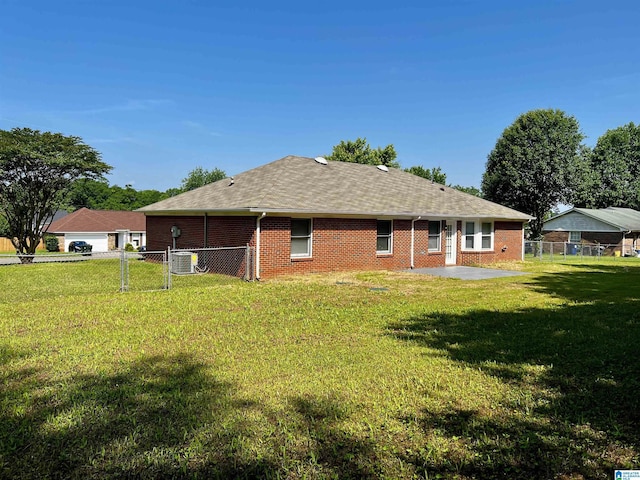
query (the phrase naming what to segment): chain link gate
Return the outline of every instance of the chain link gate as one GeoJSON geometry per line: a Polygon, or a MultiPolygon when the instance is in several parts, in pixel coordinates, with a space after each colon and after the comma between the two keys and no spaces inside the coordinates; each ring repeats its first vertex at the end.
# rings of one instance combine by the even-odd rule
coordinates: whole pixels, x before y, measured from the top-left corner
{"type": "Polygon", "coordinates": [[[169,288],[170,280],[168,257],[168,251],[156,251],[130,252],[122,250],[120,254],[120,292],[137,291],[144,291],[165,290],[169,288]]]}
{"type": "Polygon", "coordinates": [[[247,245],[242,247],[222,247],[208,248],[174,249],[169,248],[165,251],[133,252],[122,251],[120,255],[120,292],[139,291],[167,290],[173,287],[173,276],[208,274],[215,274],[226,275],[250,281],[255,280],[255,272],[254,249],[247,245]]]}

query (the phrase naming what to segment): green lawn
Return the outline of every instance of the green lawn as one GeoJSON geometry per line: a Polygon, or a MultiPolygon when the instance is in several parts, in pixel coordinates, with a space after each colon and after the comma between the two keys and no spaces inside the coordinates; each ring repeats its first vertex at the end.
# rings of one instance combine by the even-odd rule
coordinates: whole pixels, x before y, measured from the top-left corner
{"type": "MultiPolygon", "coordinates": [[[[570,265],[531,262],[504,266],[532,272],[526,276],[473,282],[389,273],[318,275],[254,283],[208,275],[185,278],[171,291],[120,293],[104,280],[115,274],[107,262],[0,266],[0,478],[363,478],[554,479],[613,478],[613,470],[640,468],[640,291],[640,258],[570,265]]],[[[137,265],[155,278],[159,265],[137,265]]]]}

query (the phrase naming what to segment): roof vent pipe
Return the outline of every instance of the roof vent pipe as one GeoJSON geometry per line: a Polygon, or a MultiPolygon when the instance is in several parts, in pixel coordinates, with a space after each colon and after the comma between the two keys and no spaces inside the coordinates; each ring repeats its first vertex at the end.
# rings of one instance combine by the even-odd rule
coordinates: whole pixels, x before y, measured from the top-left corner
{"type": "Polygon", "coordinates": [[[388,167],[384,165],[378,165],[375,167],[381,171],[386,172],[390,171],[389,170],[388,167]]]}

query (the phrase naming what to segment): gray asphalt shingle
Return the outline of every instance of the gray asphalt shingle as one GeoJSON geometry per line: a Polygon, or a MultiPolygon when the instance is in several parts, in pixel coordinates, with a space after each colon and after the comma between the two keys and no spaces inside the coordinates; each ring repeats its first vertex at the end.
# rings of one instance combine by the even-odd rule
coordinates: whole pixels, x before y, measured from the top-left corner
{"type": "Polygon", "coordinates": [[[609,207],[604,209],[597,209],[575,208],[571,210],[578,212],[613,226],[617,227],[622,230],[631,231],[640,231],[640,212],[629,208],[613,207],[609,207]]]}
{"type": "Polygon", "coordinates": [[[312,158],[289,156],[237,175],[232,180],[228,178],[139,209],[147,214],[212,212],[236,213],[249,212],[290,213],[322,215],[413,217],[421,216],[425,218],[471,218],[478,217],[511,220],[528,221],[530,216],[512,209],[505,207],[430,181],[398,169],[382,171],[375,166],[329,161],[325,166],[312,158]]]}

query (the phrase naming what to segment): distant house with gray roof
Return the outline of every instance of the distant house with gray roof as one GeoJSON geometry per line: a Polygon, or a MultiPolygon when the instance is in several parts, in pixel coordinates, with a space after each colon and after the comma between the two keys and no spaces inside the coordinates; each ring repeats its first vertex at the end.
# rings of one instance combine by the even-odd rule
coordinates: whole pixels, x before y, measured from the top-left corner
{"type": "Polygon", "coordinates": [[[640,212],[629,208],[609,207],[604,209],[574,208],[555,216],[544,223],[543,230],[544,241],[548,242],[565,243],[580,245],[607,245],[606,251],[611,254],[626,255],[635,255],[636,250],[640,249],[638,241],[640,234],[640,212]]]}
{"type": "Polygon", "coordinates": [[[194,248],[250,245],[256,252],[255,277],[271,277],[286,274],[331,271],[397,269],[488,263],[523,259],[524,226],[532,217],[522,213],[397,169],[294,156],[293,155],[139,209],[145,213],[148,250],[162,250],[175,243],[175,248],[194,248]],[[180,237],[172,238],[172,232],[180,231],[180,237]]]}

